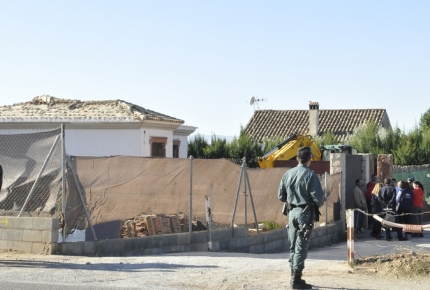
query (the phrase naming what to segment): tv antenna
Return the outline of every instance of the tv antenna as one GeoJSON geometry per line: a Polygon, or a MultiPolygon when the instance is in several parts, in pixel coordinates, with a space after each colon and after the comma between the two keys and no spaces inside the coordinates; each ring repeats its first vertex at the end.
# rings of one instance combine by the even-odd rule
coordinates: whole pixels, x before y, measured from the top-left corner
{"type": "Polygon", "coordinates": [[[256,97],[252,96],[251,100],[250,101],[250,105],[253,105],[254,109],[255,112],[255,109],[256,105],[258,110],[259,108],[259,104],[260,102],[264,102],[267,101],[267,98],[258,98],[258,96],[256,97]]]}

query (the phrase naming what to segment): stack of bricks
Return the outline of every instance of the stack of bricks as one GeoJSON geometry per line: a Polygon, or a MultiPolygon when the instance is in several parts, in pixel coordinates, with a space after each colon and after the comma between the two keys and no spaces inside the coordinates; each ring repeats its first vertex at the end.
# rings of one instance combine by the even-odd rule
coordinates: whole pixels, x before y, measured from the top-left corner
{"type": "Polygon", "coordinates": [[[182,213],[183,214],[179,214],[178,216],[181,226],[182,232],[188,232],[189,230],[189,221],[188,216],[182,213]]]}
{"type": "Polygon", "coordinates": [[[171,232],[174,233],[181,233],[182,231],[180,222],[178,218],[178,216],[174,215],[170,215],[170,222],[171,232]]]}
{"type": "Polygon", "coordinates": [[[156,229],[155,220],[154,216],[151,216],[149,215],[145,217],[145,220],[147,227],[148,234],[149,236],[156,235],[156,229]]]}
{"type": "Polygon", "coordinates": [[[132,220],[128,220],[124,222],[121,228],[120,235],[121,238],[134,237],[135,237],[135,225],[133,221],[132,220]]]}
{"type": "Polygon", "coordinates": [[[163,217],[162,220],[163,230],[163,234],[170,234],[172,233],[171,226],[170,217],[163,217]]]}
{"type": "Polygon", "coordinates": [[[134,218],[135,237],[141,237],[148,236],[147,224],[144,216],[139,216],[134,218]]]}
{"type": "Polygon", "coordinates": [[[160,235],[164,234],[163,219],[161,216],[154,216],[155,231],[155,235],[160,235]]]}
{"type": "Polygon", "coordinates": [[[185,214],[175,215],[148,215],[142,214],[131,220],[124,221],[121,227],[121,238],[141,237],[166,234],[179,233],[188,231],[189,226],[188,222],[189,222],[188,218],[185,214]]]}

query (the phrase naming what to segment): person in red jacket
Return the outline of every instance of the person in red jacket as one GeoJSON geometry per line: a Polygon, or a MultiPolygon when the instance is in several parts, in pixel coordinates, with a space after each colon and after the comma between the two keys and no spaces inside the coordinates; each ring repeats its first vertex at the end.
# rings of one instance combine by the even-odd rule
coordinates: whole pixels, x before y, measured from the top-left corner
{"type": "MultiPolygon", "coordinates": [[[[413,182],[413,191],[414,195],[413,206],[413,214],[414,214],[412,222],[415,224],[420,225],[422,221],[421,218],[422,218],[421,214],[423,210],[424,189],[422,183],[416,180],[414,181],[413,182]]],[[[423,236],[422,232],[421,234],[415,234],[411,236],[419,237],[423,237],[423,236]]]]}
{"type": "MultiPolygon", "coordinates": [[[[366,187],[365,195],[367,206],[367,211],[370,212],[371,212],[372,194],[371,195],[372,191],[373,190],[378,179],[376,174],[372,174],[371,179],[367,184],[366,187]]],[[[369,230],[371,227],[373,230],[373,218],[370,214],[368,217],[368,226],[369,230]]]]}

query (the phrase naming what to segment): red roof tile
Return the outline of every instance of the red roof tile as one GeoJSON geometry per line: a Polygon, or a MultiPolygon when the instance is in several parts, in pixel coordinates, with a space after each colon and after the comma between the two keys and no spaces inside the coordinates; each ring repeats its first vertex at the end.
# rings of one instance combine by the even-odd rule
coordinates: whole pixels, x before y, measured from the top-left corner
{"type": "MultiPolygon", "coordinates": [[[[256,110],[247,125],[243,130],[255,140],[261,142],[266,138],[272,138],[279,137],[286,138],[294,132],[305,135],[309,135],[309,110],[256,110]]],[[[391,127],[387,114],[385,109],[356,109],[348,110],[319,110],[318,114],[319,120],[319,137],[328,131],[332,131],[338,141],[343,140],[349,135],[353,133],[354,129],[361,125],[367,121],[372,121],[383,127],[391,127]]]]}

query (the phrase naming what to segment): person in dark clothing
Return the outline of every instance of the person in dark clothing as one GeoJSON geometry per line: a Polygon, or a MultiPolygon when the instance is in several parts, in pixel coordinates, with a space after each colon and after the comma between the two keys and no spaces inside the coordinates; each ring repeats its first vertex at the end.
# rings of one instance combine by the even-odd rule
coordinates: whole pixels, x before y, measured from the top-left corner
{"type": "Polygon", "coordinates": [[[412,178],[408,178],[407,180],[409,187],[409,189],[413,191],[414,187],[413,188],[413,184],[415,180],[415,178],[411,177],[412,178]]]}
{"type": "MultiPolygon", "coordinates": [[[[396,190],[392,185],[393,181],[389,178],[385,178],[384,181],[384,186],[379,190],[378,197],[381,206],[381,210],[385,212],[385,210],[393,210],[394,204],[395,204],[396,190]]],[[[386,240],[389,241],[392,239],[391,234],[391,228],[387,227],[383,227],[385,228],[386,236],[386,240]]],[[[385,214],[383,216],[385,219],[385,214]]]]}
{"type": "MultiPolygon", "coordinates": [[[[378,198],[378,193],[372,191],[372,195],[371,210],[372,214],[381,215],[382,209],[380,201],[378,198]]],[[[379,240],[380,239],[382,238],[381,233],[381,228],[382,228],[381,224],[382,223],[377,220],[374,220],[373,223],[373,227],[371,233],[369,234],[379,240]]]]}
{"type": "MultiPolygon", "coordinates": [[[[366,187],[365,195],[366,199],[368,212],[371,212],[372,192],[373,190],[375,185],[378,180],[377,176],[376,174],[372,174],[371,179],[367,184],[366,187]]],[[[367,219],[368,224],[368,228],[372,228],[373,218],[372,216],[368,216],[368,221],[367,219]]]]}
{"type": "MultiPolygon", "coordinates": [[[[364,215],[362,211],[365,211],[367,207],[366,200],[365,196],[361,188],[362,188],[362,181],[358,178],[355,183],[354,192],[353,191],[355,208],[354,214],[354,218],[355,226],[354,224],[355,232],[360,234],[363,232],[361,231],[363,222],[364,215]]],[[[367,210],[370,211],[370,209],[367,210]]]]}
{"type": "Polygon", "coordinates": [[[283,202],[287,202],[289,210],[288,237],[290,244],[290,250],[289,263],[291,270],[291,280],[290,284],[292,289],[312,289],[312,285],[306,283],[305,280],[301,279],[310,242],[310,237],[314,224],[315,220],[318,220],[319,208],[324,202],[324,193],[320,182],[315,172],[309,169],[309,165],[311,164],[312,152],[310,147],[306,146],[299,148],[297,155],[297,160],[299,163],[296,167],[289,169],[284,175],[281,180],[278,192],[278,198],[283,202]]]}
{"type": "MultiPolygon", "coordinates": [[[[396,223],[407,224],[411,224],[411,217],[410,213],[412,212],[413,208],[413,193],[409,186],[408,182],[404,181],[399,182],[400,191],[398,201],[396,204],[396,223]]],[[[401,230],[403,229],[397,228],[396,229],[399,241],[408,240],[406,233],[404,237],[401,230]]]]}

